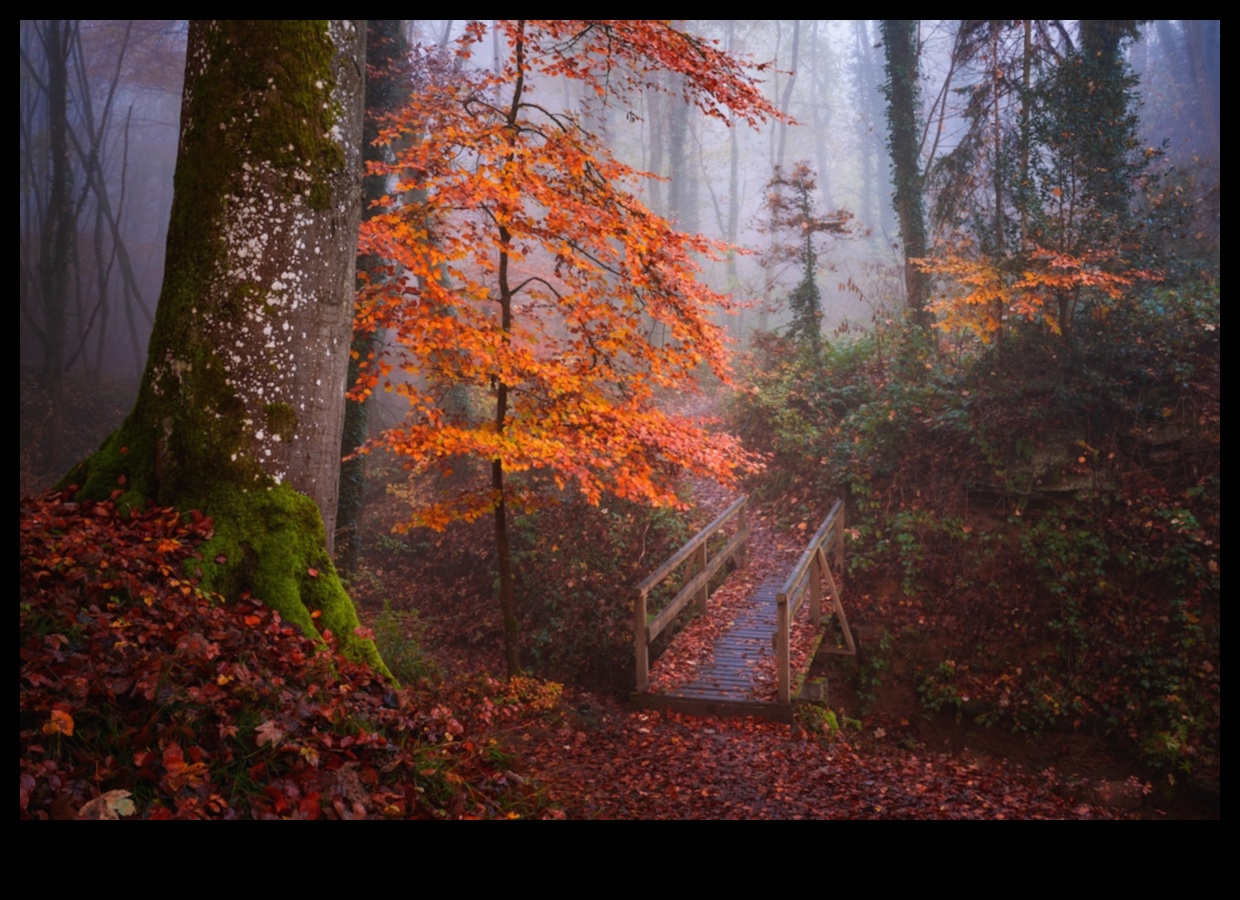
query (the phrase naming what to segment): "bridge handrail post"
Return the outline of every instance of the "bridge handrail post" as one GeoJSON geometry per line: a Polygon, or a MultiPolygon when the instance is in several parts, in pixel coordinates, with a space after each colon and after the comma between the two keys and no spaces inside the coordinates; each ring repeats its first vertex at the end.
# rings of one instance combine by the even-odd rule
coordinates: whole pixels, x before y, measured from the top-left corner
{"type": "Polygon", "coordinates": [[[790,702],[790,687],[791,683],[790,664],[790,632],[791,620],[788,596],[782,592],[777,595],[776,640],[776,664],[778,683],[778,700],[782,703],[790,702]]]}
{"type": "Polygon", "coordinates": [[[846,507],[841,504],[838,514],[834,543],[834,547],[836,559],[836,567],[842,572],[844,567],[845,547],[845,523],[846,507]]]}
{"type": "Polygon", "coordinates": [[[651,641],[673,621],[689,600],[696,600],[695,606],[702,614],[707,611],[710,578],[730,559],[738,559],[743,566],[746,542],[748,536],[745,512],[749,498],[741,497],[667,559],[637,586],[634,595],[635,684],[638,693],[649,690],[649,646],[651,641]],[[681,564],[685,565],[685,585],[677,596],[650,621],[648,614],[648,595],[681,564]],[[734,517],[738,517],[737,532],[712,560],[708,554],[707,541],[734,517]]]}
{"type": "Polygon", "coordinates": [[[809,578],[810,609],[809,614],[811,623],[815,626],[821,624],[822,571],[825,561],[821,548],[817,548],[813,556],[809,578]]]}
{"type": "MultiPolygon", "coordinates": [[[[707,546],[704,540],[696,549],[692,557],[692,570],[689,577],[685,579],[686,583],[694,576],[706,570],[707,566],[707,546]]],[[[701,615],[706,615],[709,595],[709,580],[705,580],[699,592],[696,601],[697,612],[701,615]]]]}
{"type": "Polygon", "coordinates": [[[648,651],[649,641],[647,623],[647,590],[637,590],[634,601],[634,626],[636,681],[636,691],[641,692],[647,691],[649,687],[649,666],[648,651]]]}
{"type": "MultiPolygon", "coordinates": [[[[738,531],[743,534],[748,535],[747,509],[748,505],[747,502],[740,507],[738,521],[738,531]]],[[[736,554],[737,564],[738,568],[744,568],[747,563],[747,537],[740,545],[736,554]]]]}

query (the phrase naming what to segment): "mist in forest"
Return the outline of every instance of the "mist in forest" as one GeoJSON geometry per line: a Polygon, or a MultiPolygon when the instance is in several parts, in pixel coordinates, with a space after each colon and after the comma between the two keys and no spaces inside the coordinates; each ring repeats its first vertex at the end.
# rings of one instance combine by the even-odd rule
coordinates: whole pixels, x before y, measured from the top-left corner
{"type": "Polygon", "coordinates": [[[1221,22],[1216,20],[20,20],[19,143],[21,818],[1217,818],[1221,791],[1221,22]]]}
{"type": "MultiPolygon", "coordinates": [[[[893,200],[886,57],[878,22],[862,20],[700,20],[680,25],[763,68],[758,75],[768,99],[785,117],[756,129],[683,103],[674,84],[656,83],[627,103],[586,91],[569,78],[531,85],[543,102],[578,114],[628,164],[651,175],[636,187],[647,206],[688,230],[726,241],[738,250],[703,267],[710,286],[743,302],[743,311],[723,324],[742,347],[754,330],[778,331],[790,325],[789,295],[805,276],[800,234],[779,223],[773,207],[793,171],[804,172],[806,214],[848,224],[813,235],[813,278],[821,298],[823,338],[873,330],[905,307],[904,250],[893,200]]],[[[48,473],[60,471],[80,453],[63,445],[68,386],[74,378],[137,383],[159,294],[175,164],[186,29],[184,21],[86,20],[21,20],[20,31],[19,282],[23,427],[30,430],[29,467],[48,473]]],[[[1011,198],[993,198],[989,176],[1011,131],[1022,125],[1022,97],[1079,48],[1083,29],[1073,21],[921,21],[917,25],[917,156],[932,248],[968,233],[977,219],[1012,217],[1011,198]]],[[[1122,48],[1140,102],[1137,135],[1163,184],[1185,208],[1181,232],[1166,239],[1217,250],[1220,237],[1220,21],[1143,21],[1122,48]]],[[[414,63],[449,57],[469,23],[462,20],[418,20],[405,23],[414,63]]],[[[499,64],[493,47],[483,44],[466,65],[482,68],[499,64]]]]}

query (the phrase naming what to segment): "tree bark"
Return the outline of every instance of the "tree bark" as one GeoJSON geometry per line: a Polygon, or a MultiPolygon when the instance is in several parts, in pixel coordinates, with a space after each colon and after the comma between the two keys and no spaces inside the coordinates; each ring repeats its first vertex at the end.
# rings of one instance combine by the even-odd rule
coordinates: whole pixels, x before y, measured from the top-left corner
{"type": "Polygon", "coordinates": [[[689,166],[690,118],[691,108],[687,101],[673,95],[669,100],[668,135],[669,174],[668,191],[668,217],[673,220],[682,231],[694,232],[698,230],[696,203],[690,203],[693,177],[689,166]]]}
{"type": "Polygon", "coordinates": [[[206,513],[214,519],[215,535],[204,550],[201,568],[207,587],[225,594],[249,590],[308,633],[331,629],[345,650],[381,665],[371,643],[355,637],[357,614],[337,578],[329,556],[336,509],[346,369],[353,310],[353,279],[359,212],[365,23],[346,21],[194,21],[190,26],[174,199],[168,236],[165,275],[139,399],[121,428],[67,480],[81,485],[86,497],[106,497],[118,490],[121,507],[146,502],[206,513]]]}
{"type": "Polygon", "coordinates": [[[74,24],[67,20],[48,20],[40,32],[47,64],[48,139],[51,158],[47,210],[41,237],[40,278],[44,330],[45,334],[42,384],[49,400],[49,414],[45,435],[44,455],[49,471],[54,472],[67,462],[62,458],[63,446],[64,371],[69,276],[74,247],[76,221],[73,216],[68,151],[68,108],[67,93],[69,49],[74,24]]]}
{"type": "MultiPolygon", "coordinates": [[[[406,65],[408,45],[403,33],[402,20],[369,20],[366,55],[367,71],[362,154],[365,162],[382,162],[385,157],[386,150],[377,144],[384,118],[396,112],[408,101],[410,86],[406,65]]],[[[360,515],[363,504],[366,473],[366,455],[356,453],[369,437],[369,413],[373,400],[368,396],[365,400],[346,403],[341,454],[351,458],[341,464],[337,523],[336,560],[341,572],[349,576],[355,571],[361,547],[360,515]]],[[[376,335],[360,333],[352,338],[346,383],[354,385],[361,371],[360,364],[376,350],[376,335]]],[[[368,217],[379,211],[371,205],[387,193],[387,177],[379,175],[370,175],[363,178],[363,216],[368,217]]],[[[368,255],[357,260],[359,288],[364,277],[367,282],[383,278],[384,260],[368,255]]]]}
{"type": "Polygon", "coordinates": [[[927,245],[917,127],[918,69],[915,20],[881,20],[881,29],[886,55],[886,81],[884,89],[888,102],[889,145],[891,154],[894,188],[894,204],[899,223],[905,258],[905,280],[908,309],[915,322],[928,327],[929,320],[925,310],[927,295],[927,277],[909,260],[926,257],[927,245]]]}
{"type": "MultiPolygon", "coordinates": [[[[501,609],[503,617],[506,673],[509,679],[516,677],[520,669],[520,629],[515,600],[515,581],[508,538],[504,467],[502,458],[496,457],[492,463],[492,486],[494,497],[494,517],[501,609]]],[[[499,255],[497,272],[502,331],[505,342],[511,341],[514,292],[508,277],[512,251],[512,236],[506,225],[500,224],[498,230],[499,255]]],[[[520,125],[520,112],[525,81],[524,24],[522,20],[513,45],[515,67],[517,74],[506,122],[509,146],[505,159],[506,168],[515,162],[515,143],[520,125]]],[[[508,401],[509,385],[497,375],[494,379],[496,400],[495,415],[495,432],[503,435],[508,419],[508,401]]]]}

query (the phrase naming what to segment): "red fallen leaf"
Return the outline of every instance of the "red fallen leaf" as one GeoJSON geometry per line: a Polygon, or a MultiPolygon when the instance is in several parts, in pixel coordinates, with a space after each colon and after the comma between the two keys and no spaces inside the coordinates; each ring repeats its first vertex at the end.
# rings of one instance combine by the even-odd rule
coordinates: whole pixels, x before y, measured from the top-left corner
{"type": "Polygon", "coordinates": [[[249,626],[254,627],[261,623],[261,618],[254,615],[247,615],[244,619],[245,624],[249,626]]]}
{"type": "Polygon", "coordinates": [[[309,567],[307,571],[309,576],[312,578],[317,578],[319,573],[317,569],[313,567],[309,567]]]}
{"type": "Polygon", "coordinates": [[[273,720],[268,720],[260,724],[256,729],[257,745],[261,747],[269,743],[276,745],[282,740],[285,734],[273,720]]]}
{"type": "Polygon", "coordinates": [[[219,554],[214,558],[215,564],[223,565],[227,563],[227,557],[223,554],[219,554]]]}
{"type": "Polygon", "coordinates": [[[117,484],[124,486],[127,482],[127,475],[121,474],[117,479],[117,484]]]}
{"type": "Polygon", "coordinates": [[[154,760],[154,752],[148,750],[135,752],[132,757],[134,766],[140,769],[154,760]]]}
{"type": "Polygon", "coordinates": [[[299,801],[298,810],[307,818],[313,820],[319,819],[322,815],[320,801],[321,794],[316,792],[303,798],[299,801]]]}
{"type": "Polygon", "coordinates": [[[129,449],[126,445],[119,449],[121,454],[127,454],[129,450],[129,449]]]}

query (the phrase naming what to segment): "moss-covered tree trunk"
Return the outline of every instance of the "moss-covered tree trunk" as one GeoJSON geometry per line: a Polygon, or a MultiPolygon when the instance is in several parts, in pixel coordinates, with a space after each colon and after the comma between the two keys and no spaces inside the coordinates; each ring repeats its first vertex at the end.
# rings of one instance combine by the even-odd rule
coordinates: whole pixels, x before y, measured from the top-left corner
{"type": "Polygon", "coordinates": [[[931,320],[925,308],[928,294],[927,275],[909,261],[927,256],[927,241],[922,190],[922,175],[919,160],[920,142],[917,122],[919,77],[916,20],[879,20],[886,56],[886,82],[883,87],[888,103],[889,147],[892,163],[894,209],[897,215],[905,257],[904,275],[909,313],[917,323],[927,327],[931,320]]]}
{"type": "Polygon", "coordinates": [[[358,618],[332,567],[329,554],[335,521],[346,371],[353,309],[353,279],[360,206],[360,159],[365,23],[346,21],[194,21],[190,27],[174,198],[168,236],[165,275],[141,391],[133,412],[98,452],[69,476],[88,496],[105,497],[119,489],[121,504],[156,503],[212,515],[216,531],[201,563],[207,585],[226,594],[248,590],[309,632],[330,629],[348,651],[377,660],[373,645],[354,636],[358,618]]]}

